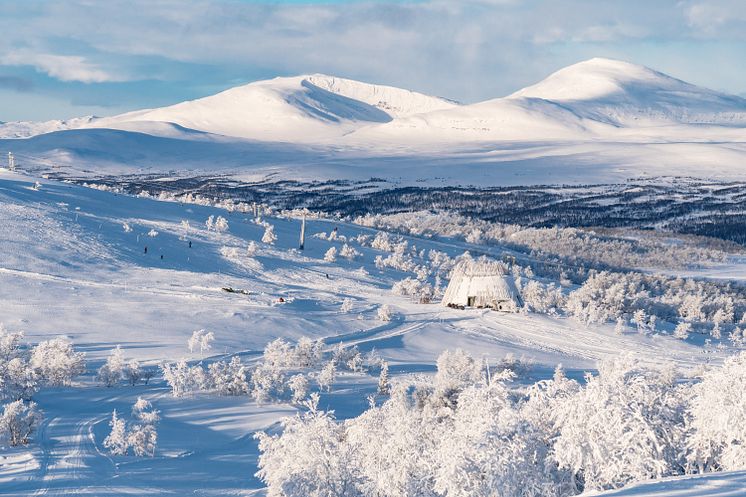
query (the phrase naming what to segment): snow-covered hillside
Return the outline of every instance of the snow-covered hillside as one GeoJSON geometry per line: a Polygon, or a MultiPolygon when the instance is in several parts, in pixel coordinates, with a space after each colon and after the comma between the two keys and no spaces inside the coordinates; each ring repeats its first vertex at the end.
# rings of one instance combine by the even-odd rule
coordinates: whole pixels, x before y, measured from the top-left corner
{"type": "MultiPolygon", "coordinates": [[[[442,350],[462,348],[494,364],[507,363],[521,370],[520,383],[549,378],[556,364],[563,363],[569,377],[579,380],[601,360],[617,356],[620,350],[635,351],[641,364],[655,365],[664,357],[689,372],[705,362],[718,363],[731,347],[723,339],[724,349],[704,347],[700,337],[680,341],[666,332],[642,333],[629,328],[615,331],[612,323],[581,325],[573,319],[537,313],[504,314],[481,310],[457,310],[395,294],[391,288],[416,269],[397,262],[397,249],[423,266],[464,252],[486,250],[498,257],[501,249],[446,237],[434,238],[383,236],[376,244],[370,242],[379,230],[333,220],[308,219],[305,251],[298,251],[299,218],[264,216],[277,238],[267,237],[267,227],[242,210],[127,196],[0,171],[0,254],[0,320],[9,332],[22,331],[32,344],[65,334],[86,357],[88,371],[71,386],[46,388],[34,396],[45,418],[26,448],[11,448],[0,457],[0,482],[2,495],[90,493],[95,495],[168,494],[228,495],[259,490],[264,484],[252,475],[257,469],[257,443],[251,435],[258,430],[278,431],[278,419],[298,411],[289,400],[259,404],[250,396],[219,396],[206,392],[175,398],[160,373],[147,385],[103,387],[94,373],[118,344],[127,360],[136,359],[146,369],[184,357],[191,365],[210,364],[236,355],[249,367],[256,365],[266,344],[279,336],[292,342],[303,336],[320,340],[328,354],[340,343],[387,360],[393,380],[413,373],[430,375],[442,350]],[[155,457],[112,456],[102,443],[109,432],[108,422],[114,409],[127,418],[138,396],[153,402],[161,416],[155,457]],[[188,349],[187,340],[198,328],[214,332],[215,339],[207,353],[188,349]],[[226,218],[225,230],[205,221],[212,216],[226,218]],[[379,318],[382,307],[390,307],[390,322],[379,318]]],[[[356,416],[368,406],[366,396],[376,391],[377,369],[367,373],[338,371],[333,388],[322,392],[320,407],[333,409],[340,420],[356,416]]],[[[309,372],[314,386],[317,372],[309,372]]]]}
{"type": "Polygon", "coordinates": [[[512,99],[535,98],[551,101],[565,106],[574,113],[583,117],[618,126],[638,127],[673,123],[690,124],[746,125],[746,99],[717,92],[690,84],[643,66],[610,59],[595,58],[562,69],[536,84],[518,91],[508,97],[512,99]]]}
{"type": "Polygon", "coordinates": [[[50,164],[73,176],[118,172],[170,172],[181,169],[212,172],[321,179],[366,179],[377,177],[412,183],[437,181],[449,184],[514,184],[616,182],[639,176],[690,176],[731,180],[741,178],[746,157],[746,99],[700,88],[639,65],[607,59],[592,59],[558,71],[541,82],[506,97],[465,105],[405,90],[322,75],[290,77],[256,82],[197,100],[105,118],[46,123],[7,123],[0,126],[0,150],[16,152],[22,169],[50,170],[50,164]]]}
{"type": "Polygon", "coordinates": [[[362,126],[390,121],[394,118],[455,106],[452,102],[397,88],[373,85],[319,74],[314,75],[272,79],[230,89],[216,95],[163,108],[138,111],[100,120],[92,125],[99,127],[119,127],[131,122],[152,121],[173,123],[185,127],[211,133],[256,140],[305,143],[340,137],[362,126]]]}

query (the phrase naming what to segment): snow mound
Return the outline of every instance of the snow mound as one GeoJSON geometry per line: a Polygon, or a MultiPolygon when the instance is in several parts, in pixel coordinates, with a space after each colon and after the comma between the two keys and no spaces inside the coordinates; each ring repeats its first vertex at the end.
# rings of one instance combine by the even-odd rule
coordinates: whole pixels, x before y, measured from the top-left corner
{"type": "Polygon", "coordinates": [[[534,98],[547,100],[564,105],[580,116],[616,125],[635,126],[663,123],[716,124],[725,125],[746,124],[746,100],[690,84],[644,66],[605,58],[594,58],[561,69],[537,84],[527,87],[507,97],[511,99],[534,98]]]}

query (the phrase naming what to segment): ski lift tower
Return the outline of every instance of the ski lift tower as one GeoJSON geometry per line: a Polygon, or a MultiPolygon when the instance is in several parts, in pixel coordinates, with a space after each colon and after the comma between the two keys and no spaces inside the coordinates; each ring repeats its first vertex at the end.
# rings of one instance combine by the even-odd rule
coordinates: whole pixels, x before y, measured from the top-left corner
{"type": "Polygon", "coordinates": [[[11,171],[15,171],[15,158],[12,152],[8,152],[8,170],[11,171]]]}

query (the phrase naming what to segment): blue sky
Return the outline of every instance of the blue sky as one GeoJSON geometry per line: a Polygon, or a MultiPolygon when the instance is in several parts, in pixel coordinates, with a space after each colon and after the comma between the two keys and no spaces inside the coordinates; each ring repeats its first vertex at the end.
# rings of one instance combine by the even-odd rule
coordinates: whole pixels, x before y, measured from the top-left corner
{"type": "Polygon", "coordinates": [[[736,94],[746,95],[746,0],[453,0],[383,1],[305,0],[264,1],[254,0],[57,0],[0,0],[0,121],[64,118],[90,114],[107,115],[140,108],[160,106],[210,94],[250,81],[278,76],[320,72],[371,82],[389,84],[469,102],[502,96],[539,80],[561,67],[595,56],[612,57],[647,65],[687,81],[736,94]]]}

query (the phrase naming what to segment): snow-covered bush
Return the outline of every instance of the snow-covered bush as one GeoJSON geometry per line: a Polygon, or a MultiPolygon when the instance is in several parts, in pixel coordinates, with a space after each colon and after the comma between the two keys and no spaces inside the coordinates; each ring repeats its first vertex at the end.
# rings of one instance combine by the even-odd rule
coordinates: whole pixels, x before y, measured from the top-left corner
{"type": "Polygon", "coordinates": [[[330,360],[318,374],[317,377],[317,382],[321,390],[330,391],[335,379],[336,375],[336,366],[334,360],[330,360]]]}
{"type": "Polygon", "coordinates": [[[379,321],[387,322],[392,320],[392,312],[388,304],[384,304],[378,308],[377,313],[377,317],[379,321]]]}
{"type": "Polygon", "coordinates": [[[352,299],[348,298],[345,298],[342,303],[340,307],[340,312],[345,313],[345,314],[350,312],[353,308],[353,303],[352,299]]]}
{"type": "Polygon", "coordinates": [[[409,277],[395,283],[392,288],[392,294],[404,296],[410,296],[415,301],[421,303],[429,303],[432,299],[434,292],[431,284],[409,277]]]}
{"type": "Polygon", "coordinates": [[[337,258],[337,251],[336,247],[330,247],[326,252],[324,256],[324,261],[329,262],[335,262],[337,258]]]}
{"type": "Polygon", "coordinates": [[[119,345],[111,351],[106,361],[99,369],[97,373],[97,378],[104,386],[109,387],[117,385],[123,376],[126,364],[121,348],[119,345]]]}
{"type": "Polygon", "coordinates": [[[190,353],[193,353],[198,350],[202,356],[211,349],[215,336],[213,332],[207,332],[204,328],[193,332],[192,336],[188,339],[187,344],[190,353]]]}
{"type": "Polygon", "coordinates": [[[201,366],[194,366],[190,367],[184,359],[182,359],[174,364],[163,364],[161,368],[164,379],[172,389],[172,395],[175,397],[181,397],[203,389],[207,382],[207,375],[201,366]]]}
{"type": "Polygon", "coordinates": [[[15,446],[24,445],[29,442],[29,438],[41,420],[41,417],[34,402],[26,402],[22,400],[17,400],[4,406],[2,416],[0,416],[0,441],[6,440],[10,446],[15,446]]]}
{"type": "Polygon", "coordinates": [[[226,232],[228,229],[228,224],[227,220],[223,217],[222,216],[218,216],[215,221],[214,224],[214,228],[216,232],[221,233],[226,232]]]}
{"type": "Polygon", "coordinates": [[[273,245],[277,239],[277,237],[274,231],[274,226],[267,223],[265,227],[265,231],[262,237],[261,241],[266,244],[273,245]]]}
{"type": "Polygon", "coordinates": [[[253,240],[248,243],[247,250],[247,255],[250,257],[254,257],[256,254],[258,250],[258,245],[253,240]]]}
{"type": "Polygon", "coordinates": [[[359,495],[357,491],[357,480],[350,462],[353,456],[352,449],[345,439],[343,426],[337,424],[331,414],[317,410],[318,394],[312,394],[313,399],[309,402],[310,410],[295,417],[283,419],[283,435],[269,435],[261,432],[256,435],[261,453],[257,475],[268,485],[267,497],[338,497],[359,495]]]}
{"type": "Polygon", "coordinates": [[[111,431],[103,442],[103,446],[109,450],[110,454],[122,456],[127,455],[131,448],[135,456],[142,457],[146,456],[154,457],[157,441],[157,434],[156,425],[160,419],[159,411],[155,410],[150,402],[139,396],[132,409],[132,415],[135,421],[128,426],[127,422],[119,416],[115,409],[109,424],[111,431]]]}
{"type": "Polygon", "coordinates": [[[389,395],[391,391],[391,387],[389,377],[389,367],[387,361],[382,361],[381,364],[378,382],[377,387],[377,394],[381,396],[389,395]]]}
{"type": "Polygon", "coordinates": [[[305,400],[309,392],[309,382],[305,375],[301,374],[297,374],[288,379],[288,386],[292,394],[292,402],[298,404],[305,400]]]}
{"type": "Polygon", "coordinates": [[[339,254],[340,256],[349,260],[354,260],[362,256],[362,253],[358,251],[353,247],[345,243],[340,250],[339,254]]]}
{"type": "Polygon", "coordinates": [[[746,469],[746,351],[725,360],[722,367],[712,369],[704,374],[701,382],[693,386],[693,393],[687,415],[690,434],[688,441],[688,460],[691,470],[700,472],[724,470],[728,471],[746,469]]]}
{"type": "Polygon", "coordinates": [[[251,392],[252,395],[258,403],[266,403],[281,396],[285,390],[285,377],[281,370],[270,365],[262,364],[255,368],[252,373],[251,378],[252,389],[251,392]]]}
{"type": "Polygon", "coordinates": [[[585,387],[559,407],[560,431],[554,446],[554,452],[560,467],[572,470],[579,490],[597,490],[618,488],[630,482],[679,474],[685,469],[681,450],[684,439],[684,425],[685,397],[675,383],[676,377],[671,368],[651,369],[640,368],[631,356],[600,363],[598,376],[587,375],[585,387]]]}
{"type": "Polygon", "coordinates": [[[136,359],[132,359],[124,366],[123,371],[123,375],[128,384],[135,386],[143,377],[143,371],[141,368],[140,364],[136,359]]]}
{"type": "Polygon", "coordinates": [[[249,378],[249,374],[247,369],[241,362],[239,357],[235,356],[229,362],[221,361],[213,363],[209,365],[209,381],[212,388],[220,395],[231,396],[248,395],[250,391],[249,378]]]}
{"type": "Polygon", "coordinates": [[[126,422],[118,416],[116,409],[112,412],[112,417],[109,423],[111,429],[109,435],[103,440],[103,446],[108,449],[110,454],[115,455],[126,455],[129,447],[126,430],[126,422]]]}
{"type": "Polygon", "coordinates": [[[32,350],[29,363],[36,372],[40,380],[44,384],[52,386],[65,386],[70,384],[73,378],[85,372],[85,353],[75,351],[71,342],[66,336],[53,339],[41,342],[32,350]]]}

